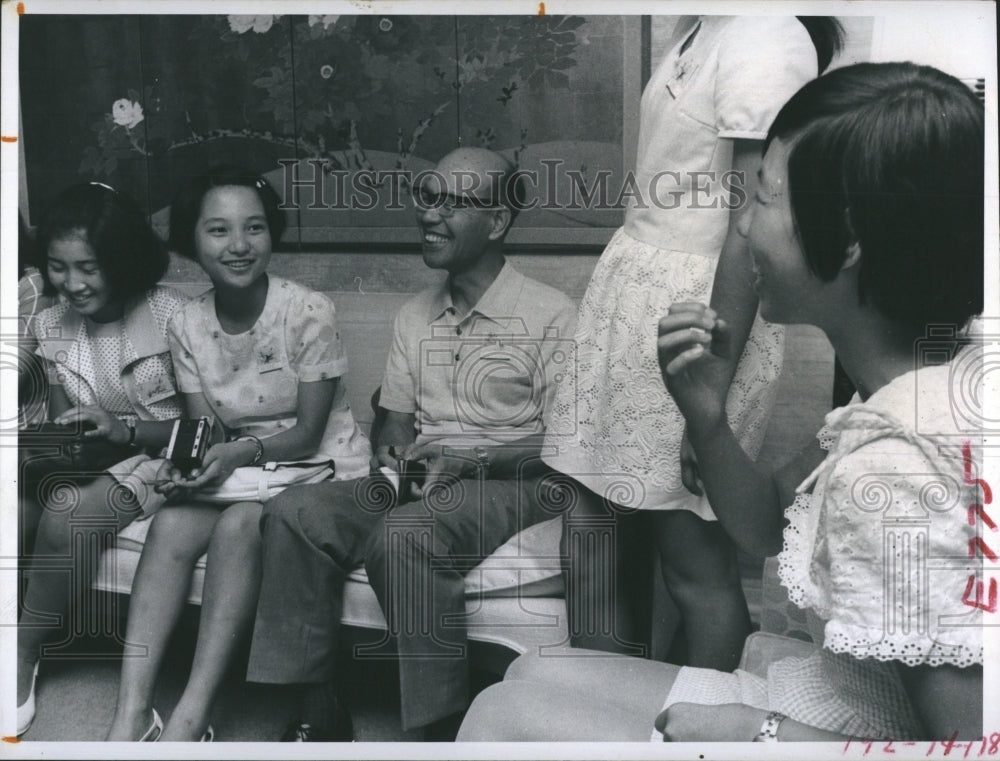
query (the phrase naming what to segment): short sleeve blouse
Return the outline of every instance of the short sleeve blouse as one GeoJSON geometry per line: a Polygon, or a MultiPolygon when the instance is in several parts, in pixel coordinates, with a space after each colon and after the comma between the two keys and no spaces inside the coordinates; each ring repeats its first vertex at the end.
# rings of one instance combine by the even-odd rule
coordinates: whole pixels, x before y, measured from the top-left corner
{"type": "Polygon", "coordinates": [[[728,227],[733,179],[724,177],[732,168],[732,139],[762,140],[779,109],[801,86],[817,75],[817,54],[807,31],[794,16],[702,16],[690,22],[681,21],[671,49],[648,81],[642,96],[635,179],[637,192],[626,211],[625,232],[651,246],[714,257],[720,253],[728,227]]]}
{"type": "Polygon", "coordinates": [[[824,648],[859,659],[963,667],[983,661],[982,630],[983,610],[972,604],[969,586],[983,581],[981,558],[969,557],[982,526],[969,506],[983,503],[983,492],[972,476],[982,465],[981,438],[956,428],[949,404],[949,374],[947,366],[927,368],[897,378],[864,403],[855,403],[829,413],[822,435],[831,447],[827,459],[801,487],[796,503],[786,511],[785,546],[779,557],[779,575],[796,605],[812,609],[825,621],[824,648]]]}
{"type": "MultiPolygon", "coordinates": [[[[221,421],[231,430],[264,438],[295,426],[298,401],[298,383],[340,378],[348,371],[333,302],[324,295],[281,277],[270,276],[265,308],[253,328],[234,336],[223,331],[215,312],[214,289],[192,300],[173,317],[168,333],[179,389],[185,393],[202,393],[221,421]]],[[[360,434],[346,402],[344,384],[339,382],[320,452],[337,458],[347,456],[367,457],[367,440],[360,434]]]]}
{"type": "Polygon", "coordinates": [[[128,419],[165,420],[179,417],[182,411],[166,336],[168,320],[185,302],[184,296],[169,288],[157,286],[127,302],[124,318],[111,325],[97,326],[71,309],[67,303],[59,302],[36,315],[29,327],[38,344],[36,353],[46,360],[50,383],[62,386],[71,402],[78,405],[107,404],[128,419]],[[119,373],[119,394],[109,394],[101,382],[115,372],[119,373]],[[96,328],[102,338],[96,342],[92,331],[96,328]],[[108,401],[112,395],[117,401],[108,401]]]}

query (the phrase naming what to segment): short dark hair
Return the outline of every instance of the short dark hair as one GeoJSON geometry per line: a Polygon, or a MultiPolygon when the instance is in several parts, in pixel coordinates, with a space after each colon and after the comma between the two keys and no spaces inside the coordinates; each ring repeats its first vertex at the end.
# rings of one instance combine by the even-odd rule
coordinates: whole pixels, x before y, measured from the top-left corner
{"type": "Polygon", "coordinates": [[[922,333],[928,324],[964,324],[983,309],[984,159],[984,106],[960,80],[929,67],[906,63],[865,63],[837,69],[806,84],[781,109],[771,127],[764,146],[777,138],[789,141],[788,190],[796,230],[810,270],[821,279],[831,281],[841,269],[851,244],[860,243],[859,303],[870,302],[885,315],[922,333]]]}
{"type": "Polygon", "coordinates": [[[53,242],[82,232],[87,244],[92,248],[103,276],[108,283],[114,299],[123,301],[152,289],[168,270],[169,258],[161,240],[152,230],[145,215],[134,201],[124,194],[98,182],[71,186],[58,195],[42,217],[37,233],[36,260],[44,282],[44,293],[54,295],[56,291],[49,278],[47,265],[50,246],[53,242]]]}
{"type": "Polygon", "coordinates": [[[280,208],[281,200],[276,191],[261,175],[247,168],[231,165],[216,165],[194,178],[175,195],[170,211],[168,244],[171,250],[194,261],[197,257],[194,245],[194,234],[204,198],[211,189],[230,186],[248,187],[255,191],[262,204],[273,244],[279,241],[286,227],[285,215],[280,208]]]}
{"type": "Polygon", "coordinates": [[[843,49],[845,33],[842,25],[835,17],[811,16],[798,16],[797,18],[809,34],[817,55],[818,73],[824,72],[838,53],[843,49]]]}

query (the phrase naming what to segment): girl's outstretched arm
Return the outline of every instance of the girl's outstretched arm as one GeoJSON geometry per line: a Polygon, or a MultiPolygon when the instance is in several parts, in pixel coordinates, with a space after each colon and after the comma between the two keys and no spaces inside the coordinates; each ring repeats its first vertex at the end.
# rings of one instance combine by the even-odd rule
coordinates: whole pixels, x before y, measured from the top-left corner
{"type": "MultiPolygon", "coordinates": [[[[970,741],[982,737],[982,667],[978,665],[962,668],[946,665],[932,667],[925,665],[914,667],[901,666],[900,672],[909,697],[921,716],[924,731],[921,737],[908,739],[928,741],[970,741]]],[[[665,741],[684,742],[715,741],[752,741],[760,729],[768,711],[742,704],[703,705],[692,703],[678,703],[670,706],[657,717],[654,725],[664,736],[665,741]]],[[[780,722],[776,739],[785,742],[824,741],[860,739],[818,728],[787,718],[780,722]]]]}

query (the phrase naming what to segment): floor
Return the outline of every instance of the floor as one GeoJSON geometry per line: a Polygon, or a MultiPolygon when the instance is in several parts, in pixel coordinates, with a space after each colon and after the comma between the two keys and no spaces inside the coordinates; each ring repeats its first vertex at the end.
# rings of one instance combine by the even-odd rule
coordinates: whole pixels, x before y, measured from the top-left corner
{"type": "MultiPolygon", "coordinates": [[[[21,741],[103,741],[113,715],[120,672],[120,658],[88,656],[82,642],[78,652],[60,660],[44,659],[38,679],[36,719],[21,741]]],[[[243,661],[235,663],[222,689],[211,719],[217,741],[265,742],[278,740],[295,707],[295,697],[291,688],[246,683],[241,676],[245,671],[245,653],[243,661]]],[[[422,740],[419,731],[404,732],[399,725],[398,682],[391,662],[368,662],[353,665],[344,657],[342,692],[350,705],[357,741],[412,742],[422,740]]],[[[191,665],[197,622],[197,609],[189,607],[173,640],[158,681],[153,703],[165,722],[180,697],[191,665]]],[[[89,640],[85,648],[107,654],[120,651],[120,646],[109,640],[89,640]]],[[[488,677],[477,675],[481,681],[488,677]]]]}

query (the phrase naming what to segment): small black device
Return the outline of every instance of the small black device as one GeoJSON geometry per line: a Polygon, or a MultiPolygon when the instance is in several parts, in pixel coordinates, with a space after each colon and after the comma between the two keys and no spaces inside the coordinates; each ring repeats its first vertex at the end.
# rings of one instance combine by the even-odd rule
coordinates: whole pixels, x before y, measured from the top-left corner
{"type": "Polygon", "coordinates": [[[422,487],[425,481],[427,473],[427,467],[422,461],[399,458],[397,461],[397,467],[400,479],[398,492],[401,502],[410,499],[410,486],[414,485],[418,487],[422,487]]]}
{"type": "Polygon", "coordinates": [[[175,421],[168,446],[166,457],[174,463],[185,477],[189,477],[193,470],[201,466],[210,443],[212,428],[212,421],[206,417],[201,417],[197,419],[180,419],[175,421]]]}
{"type": "Polygon", "coordinates": [[[391,446],[388,453],[396,459],[396,471],[399,477],[399,481],[397,493],[400,503],[410,500],[410,485],[423,486],[427,473],[427,466],[423,461],[407,459],[401,456],[399,447],[391,446]]]}

